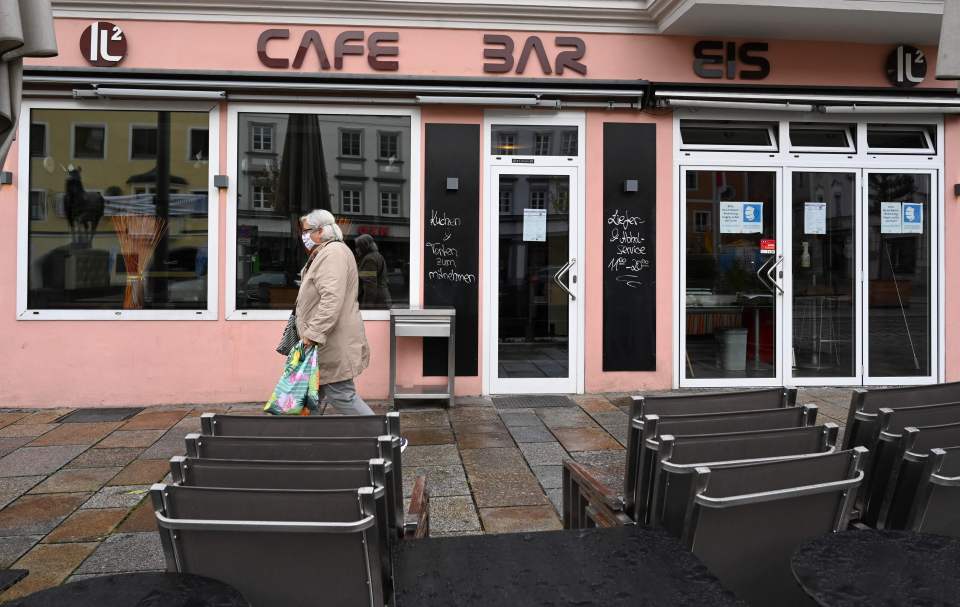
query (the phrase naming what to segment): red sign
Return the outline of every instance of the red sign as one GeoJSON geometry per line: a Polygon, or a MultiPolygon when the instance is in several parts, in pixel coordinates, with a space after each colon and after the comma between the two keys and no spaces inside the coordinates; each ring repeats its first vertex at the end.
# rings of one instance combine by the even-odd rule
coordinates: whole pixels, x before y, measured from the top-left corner
{"type": "Polygon", "coordinates": [[[118,65],[126,58],[127,50],[127,41],[124,33],[120,27],[112,23],[103,21],[96,21],[86,28],[81,35],[80,42],[81,53],[90,64],[97,67],[112,67],[118,65]]]}
{"type": "Polygon", "coordinates": [[[760,254],[776,254],[776,239],[761,239],[760,244],[760,254]]]}
{"type": "Polygon", "coordinates": [[[362,225],[357,227],[357,234],[367,234],[378,237],[389,237],[389,227],[385,226],[372,226],[362,225]]]}

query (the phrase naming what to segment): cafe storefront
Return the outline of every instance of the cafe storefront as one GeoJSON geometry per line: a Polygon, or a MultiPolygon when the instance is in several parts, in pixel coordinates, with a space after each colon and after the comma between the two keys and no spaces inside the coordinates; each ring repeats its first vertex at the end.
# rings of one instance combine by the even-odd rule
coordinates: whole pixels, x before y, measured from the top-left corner
{"type": "MultiPolygon", "coordinates": [[[[107,11],[98,17],[58,16],[59,57],[29,61],[25,71],[25,105],[18,138],[4,168],[14,183],[0,186],[0,211],[7,250],[0,267],[2,283],[0,406],[63,406],[258,401],[269,395],[283,360],[273,351],[294,300],[303,256],[296,220],[314,207],[335,213],[361,269],[383,258],[385,288],[361,289],[361,307],[373,355],[358,384],[364,398],[386,398],[389,367],[389,307],[431,305],[457,308],[457,391],[460,395],[629,391],[682,387],[928,383],[960,376],[960,358],[949,352],[957,324],[952,263],[959,220],[953,186],[960,178],[950,162],[960,145],[960,96],[919,69],[910,48],[887,44],[725,40],[613,31],[402,26],[394,22],[257,19],[176,21],[159,16],[135,18],[107,11]],[[891,78],[883,68],[890,55],[905,61],[891,78]]],[[[429,341],[402,343],[398,376],[403,386],[445,382],[445,345],[429,341]]]]}

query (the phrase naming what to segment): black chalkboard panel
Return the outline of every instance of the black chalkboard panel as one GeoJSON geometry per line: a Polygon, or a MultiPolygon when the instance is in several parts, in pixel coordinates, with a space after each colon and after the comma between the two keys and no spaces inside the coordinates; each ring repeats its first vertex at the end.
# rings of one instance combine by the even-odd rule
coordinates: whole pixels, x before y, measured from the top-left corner
{"type": "Polygon", "coordinates": [[[604,212],[603,279],[603,371],[651,371],[656,369],[656,259],[655,255],[656,221],[656,134],[654,124],[605,123],[603,133],[603,208],[604,212]]]}
{"type": "MultiPolygon", "coordinates": [[[[478,372],[478,340],[480,199],[479,195],[480,149],[480,126],[468,124],[428,124],[426,128],[425,149],[424,234],[424,303],[428,306],[453,306],[456,310],[456,375],[461,376],[476,376],[478,372]],[[455,179],[457,183],[448,183],[448,179],[455,179]]],[[[447,376],[447,346],[445,338],[424,338],[423,376],[447,376]]]]}

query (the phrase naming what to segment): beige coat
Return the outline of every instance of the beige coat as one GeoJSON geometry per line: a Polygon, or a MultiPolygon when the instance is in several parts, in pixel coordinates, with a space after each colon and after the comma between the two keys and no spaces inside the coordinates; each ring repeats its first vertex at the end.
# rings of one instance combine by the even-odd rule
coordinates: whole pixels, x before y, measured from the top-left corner
{"type": "Polygon", "coordinates": [[[348,246],[341,242],[332,241],[321,245],[303,275],[296,306],[296,319],[299,335],[317,343],[320,381],[321,385],[352,379],[359,375],[369,364],[369,350],[358,302],[358,273],[354,256],[348,246]]]}

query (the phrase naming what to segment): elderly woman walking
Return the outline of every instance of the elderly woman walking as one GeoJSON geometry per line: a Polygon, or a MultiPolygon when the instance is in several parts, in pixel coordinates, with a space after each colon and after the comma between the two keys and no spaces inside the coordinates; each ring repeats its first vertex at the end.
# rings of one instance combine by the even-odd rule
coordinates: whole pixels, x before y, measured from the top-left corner
{"type": "Polygon", "coordinates": [[[296,326],[301,339],[306,347],[317,346],[321,398],[333,405],[337,412],[348,415],[372,415],[374,411],[357,395],[354,380],[369,364],[369,350],[358,302],[358,275],[356,262],[352,251],[343,241],[342,233],[332,214],[325,210],[315,210],[301,218],[301,238],[309,256],[302,273],[296,308],[296,326]]]}

